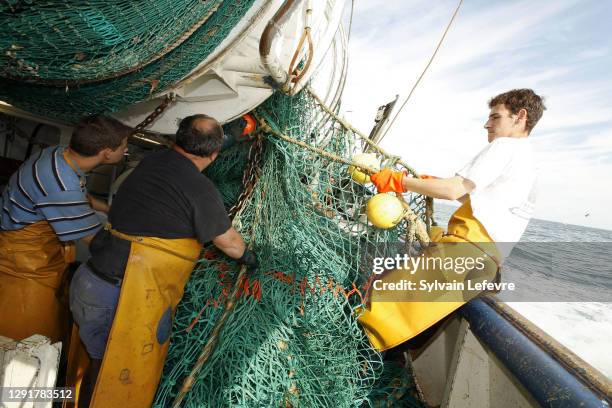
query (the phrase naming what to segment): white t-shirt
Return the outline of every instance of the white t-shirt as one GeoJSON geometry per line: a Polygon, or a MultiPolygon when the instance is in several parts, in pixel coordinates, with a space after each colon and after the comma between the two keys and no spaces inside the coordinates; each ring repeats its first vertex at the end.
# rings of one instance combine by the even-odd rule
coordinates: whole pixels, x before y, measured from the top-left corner
{"type": "Polygon", "coordinates": [[[498,245],[500,251],[504,257],[508,256],[515,243],[519,241],[534,211],[537,177],[534,156],[529,138],[519,138],[501,137],[488,144],[483,150],[460,170],[456,174],[472,181],[476,187],[470,194],[473,215],[481,222],[491,237],[498,245]]]}

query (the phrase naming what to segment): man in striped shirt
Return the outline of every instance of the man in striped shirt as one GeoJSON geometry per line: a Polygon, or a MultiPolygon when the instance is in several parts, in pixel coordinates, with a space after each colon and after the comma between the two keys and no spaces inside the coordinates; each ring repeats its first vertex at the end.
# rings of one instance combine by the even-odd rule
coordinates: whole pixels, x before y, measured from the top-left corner
{"type": "Polygon", "coordinates": [[[13,174],[0,199],[0,335],[20,340],[36,333],[50,337],[52,341],[62,340],[67,331],[67,307],[58,301],[56,295],[68,264],[74,260],[74,241],[80,239],[88,243],[102,226],[94,210],[108,212],[108,205],[89,196],[85,188],[85,173],[102,164],[109,164],[119,162],[127,149],[127,138],[131,132],[130,128],[113,119],[102,116],[92,116],[80,122],[75,128],[69,147],[48,147],[33,155],[13,174]]]}

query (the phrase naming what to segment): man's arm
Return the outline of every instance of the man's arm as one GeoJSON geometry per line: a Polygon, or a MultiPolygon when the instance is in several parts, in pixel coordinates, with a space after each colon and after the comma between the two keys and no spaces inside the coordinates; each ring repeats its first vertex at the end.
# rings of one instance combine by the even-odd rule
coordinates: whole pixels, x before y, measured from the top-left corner
{"type": "Polygon", "coordinates": [[[238,259],[243,255],[246,249],[246,246],[244,241],[240,234],[231,226],[226,232],[214,238],[212,241],[214,245],[231,258],[238,259]]]}
{"type": "Polygon", "coordinates": [[[457,200],[474,190],[475,184],[470,180],[459,176],[455,176],[450,178],[432,179],[422,179],[404,176],[402,180],[402,186],[405,191],[411,191],[434,198],[450,200],[457,200]]]}
{"type": "Polygon", "coordinates": [[[255,271],[259,266],[259,262],[255,253],[247,248],[241,235],[231,226],[226,232],[216,237],[212,240],[213,244],[227,255],[232,258],[236,259],[241,264],[247,267],[247,270],[251,273],[255,271]]]}
{"type": "Polygon", "coordinates": [[[429,177],[425,179],[409,177],[405,173],[393,171],[390,169],[385,169],[380,172],[372,175],[371,178],[379,193],[390,192],[402,192],[412,191],[417,193],[435,198],[451,200],[456,200],[461,199],[467,194],[474,190],[476,186],[471,180],[458,176],[442,179],[429,177]]]}

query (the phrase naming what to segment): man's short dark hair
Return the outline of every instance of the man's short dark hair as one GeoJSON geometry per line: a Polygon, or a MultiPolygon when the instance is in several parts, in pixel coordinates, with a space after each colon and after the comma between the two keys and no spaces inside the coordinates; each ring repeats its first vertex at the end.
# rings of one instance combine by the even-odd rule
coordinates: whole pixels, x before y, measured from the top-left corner
{"type": "Polygon", "coordinates": [[[544,98],[538,95],[531,89],[516,89],[500,94],[492,98],[489,102],[489,108],[492,108],[497,105],[502,104],[513,114],[517,114],[521,108],[527,110],[526,130],[529,134],[542,116],[543,112],[546,108],[544,104],[544,98]]]}
{"type": "Polygon", "coordinates": [[[70,149],[83,156],[91,157],[96,155],[103,149],[108,148],[115,150],[120,147],[124,139],[130,135],[133,131],[131,127],[125,125],[113,118],[102,115],[93,115],[82,119],[76,126],[74,130],[69,144],[70,149]]]}
{"type": "Polygon", "coordinates": [[[207,157],[216,152],[220,151],[223,143],[223,130],[217,121],[213,118],[204,114],[196,114],[182,119],[176,134],[176,145],[180,147],[188,153],[203,157],[207,157]],[[206,121],[195,127],[196,121],[204,120],[206,121]]]}

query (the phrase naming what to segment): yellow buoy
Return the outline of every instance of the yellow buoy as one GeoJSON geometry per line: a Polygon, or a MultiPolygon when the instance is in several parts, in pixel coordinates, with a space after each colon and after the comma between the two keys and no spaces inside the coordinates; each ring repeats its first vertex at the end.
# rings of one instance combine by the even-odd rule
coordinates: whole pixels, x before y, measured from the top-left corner
{"type": "Polygon", "coordinates": [[[366,205],[366,213],[369,220],[373,225],[379,228],[386,229],[394,227],[402,219],[404,212],[402,205],[399,199],[392,195],[384,193],[376,195],[369,200],[366,205]]]}
{"type": "MultiPolygon", "coordinates": [[[[357,164],[362,165],[367,168],[373,168],[378,171],[380,168],[379,161],[375,153],[361,153],[352,157],[352,161],[357,164]]],[[[361,184],[365,184],[370,182],[370,177],[365,173],[360,170],[354,166],[349,166],[349,173],[352,179],[357,182],[361,184]]]]}

